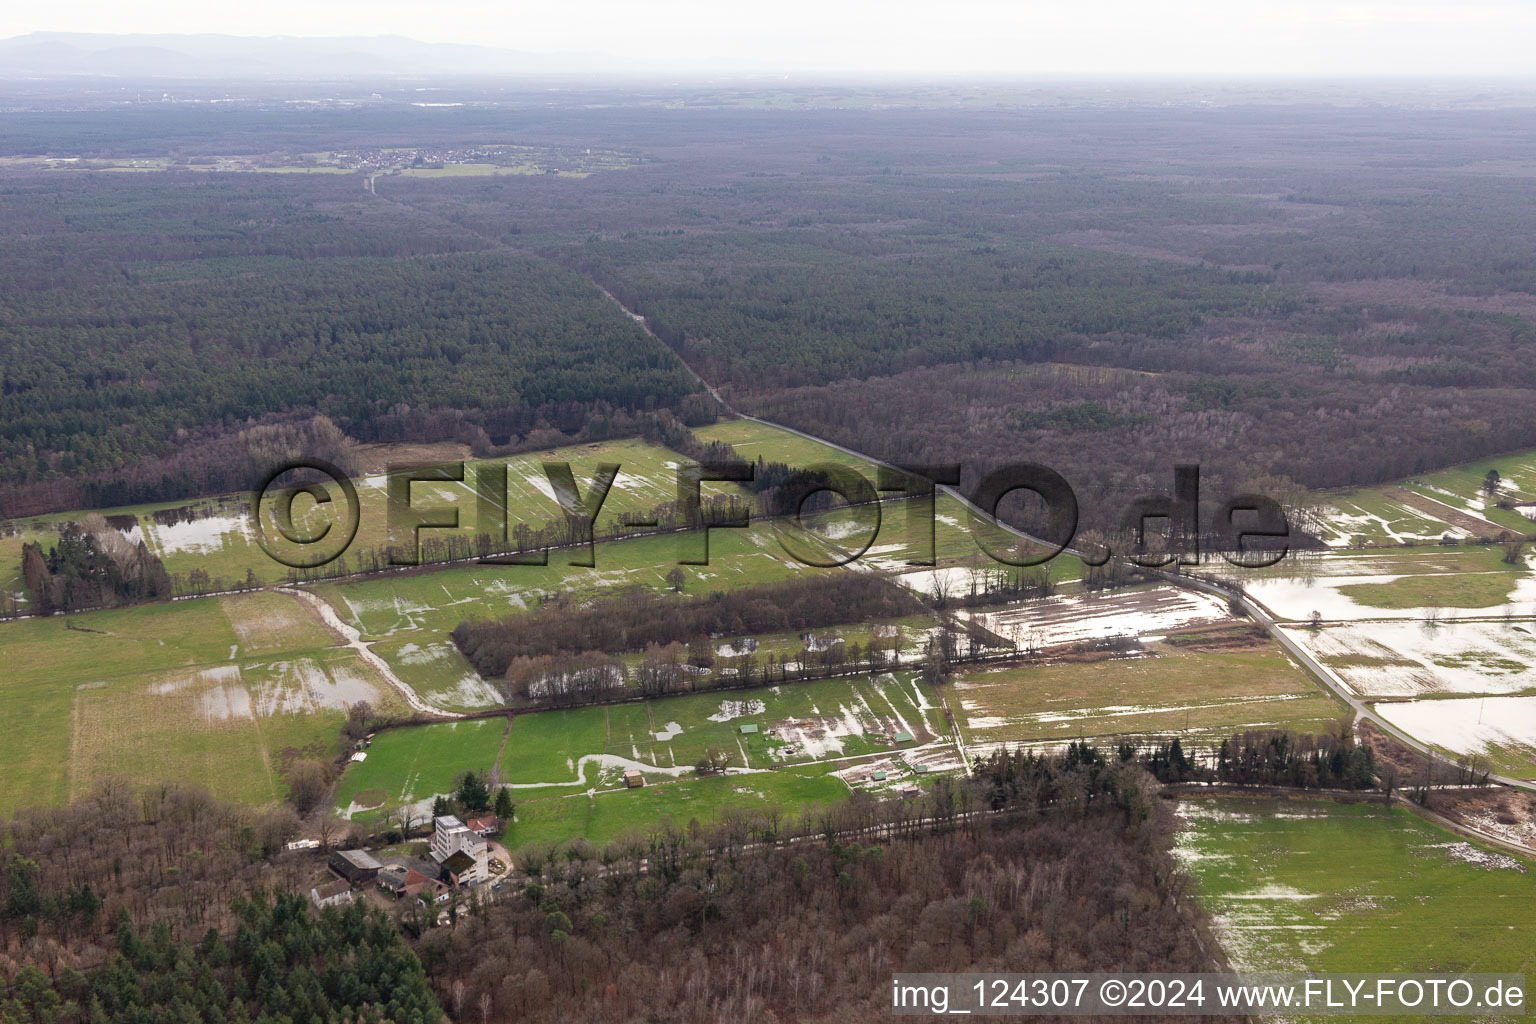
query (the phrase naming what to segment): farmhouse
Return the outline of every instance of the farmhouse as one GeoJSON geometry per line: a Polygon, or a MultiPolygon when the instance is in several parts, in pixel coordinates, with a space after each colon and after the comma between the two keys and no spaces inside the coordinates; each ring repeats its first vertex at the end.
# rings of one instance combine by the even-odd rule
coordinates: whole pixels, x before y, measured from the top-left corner
{"type": "Polygon", "coordinates": [[[455,885],[483,882],[489,877],[489,848],[483,836],[472,830],[453,815],[444,815],[434,819],[434,832],[430,848],[431,859],[442,868],[447,869],[449,861],[461,853],[470,862],[470,867],[461,866],[450,870],[455,885]]]}
{"type": "Polygon", "coordinates": [[[411,873],[411,869],[402,864],[391,864],[383,867],[377,876],[376,882],[379,889],[389,893],[397,898],[404,894],[404,885],[406,877],[411,873]]]}
{"type": "Polygon", "coordinates": [[[428,893],[428,898],[434,901],[447,892],[447,886],[417,869],[404,864],[391,864],[383,869],[378,876],[378,887],[398,899],[420,896],[424,891],[428,893]]]}
{"type": "Polygon", "coordinates": [[[488,838],[497,831],[500,825],[499,819],[489,816],[468,819],[465,824],[470,831],[484,838],[488,838]]]}
{"type": "Polygon", "coordinates": [[[378,875],[382,867],[381,863],[365,851],[359,850],[339,850],[332,853],[328,863],[331,870],[351,885],[365,884],[373,881],[378,875]]]}
{"type": "Polygon", "coordinates": [[[328,906],[337,906],[350,903],[353,897],[351,887],[347,881],[338,879],[322,886],[315,887],[310,890],[310,901],[317,908],[328,906]]]}

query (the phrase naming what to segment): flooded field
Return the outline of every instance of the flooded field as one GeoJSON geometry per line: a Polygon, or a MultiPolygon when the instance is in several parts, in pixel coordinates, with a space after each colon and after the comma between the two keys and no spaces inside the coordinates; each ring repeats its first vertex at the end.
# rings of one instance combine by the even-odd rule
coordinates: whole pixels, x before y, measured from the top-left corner
{"type": "Polygon", "coordinates": [[[1224,601],[1212,596],[1170,586],[1156,586],[1098,593],[1044,598],[989,610],[964,613],[965,617],[1006,638],[1037,647],[1116,637],[1156,636],[1179,629],[1234,621],[1224,601]]]}

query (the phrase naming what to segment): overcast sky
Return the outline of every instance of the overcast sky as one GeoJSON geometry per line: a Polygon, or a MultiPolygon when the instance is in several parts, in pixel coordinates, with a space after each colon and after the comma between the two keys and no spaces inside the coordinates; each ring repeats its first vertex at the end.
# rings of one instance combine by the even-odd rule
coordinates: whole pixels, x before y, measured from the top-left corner
{"type": "Polygon", "coordinates": [[[751,5],[730,0],[439,0],[260,0],[242,3],[177,0],[59,0],[49,3],[0,2],[0,38],[36,31],[227,33],[241,35],[403,35],[430,42],[464,42],[543,52],[602,52],[656,58],[680,71],[732,69],[837,72],[937,72],[1035,74],[1094,73],[1201,75],[1530,75],[1536,41],[1536,0],[1338,0],[951,0],[917,3],[906,0],[785,0],[751,5]]]}

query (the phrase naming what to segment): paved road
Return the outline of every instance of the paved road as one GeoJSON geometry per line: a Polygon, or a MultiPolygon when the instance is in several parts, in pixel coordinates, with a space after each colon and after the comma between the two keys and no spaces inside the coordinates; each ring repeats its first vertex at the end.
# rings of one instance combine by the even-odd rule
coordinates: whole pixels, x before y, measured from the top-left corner
{"type": "MultiPolygon", "coordinates": [[[[1236,599],[1251,618],[1263,626],[1285,649],[1289,654],[1331,692],[1353,709],[1359,720],[1369,721],[1373,726],[1414,750],[1455,767],[1455,761],[1406,734],[1383,718],[1369,705],[1353,694],[1336,673],[1318,661],[1308,650],[1285,631],[1268,609],[1237,586],[1209,581],[1178,573],[1162,573],[1163,578],[1175,584],[1229,599],[1236,599]]],[[[1490,773],[1489,780],[1511,787],[1536,792],[1536,783],[1490,773]]]]}

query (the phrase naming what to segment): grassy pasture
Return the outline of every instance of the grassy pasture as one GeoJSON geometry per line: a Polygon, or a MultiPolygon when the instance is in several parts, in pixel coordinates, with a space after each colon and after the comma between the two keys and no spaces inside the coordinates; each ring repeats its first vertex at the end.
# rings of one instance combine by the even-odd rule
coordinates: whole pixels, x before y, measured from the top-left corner
{"type": "Polygon", "coordinates": [[[1497,499],[1507,499],[1516,503],[1536,501],[1536,450],[1496,456],[1423,474],[1401,483],[1341,492],[1329,496],[1329,503],[1338,514],[1327,518],[1334,536],[1352,542],[1357,536],[1369,544],[1391,544],[1413,539],[1431,541],[1453,529],[1454,524],[1435,515],[1433,504],[1414,507],[1390,496],[1387,492],[1400,488],[1486,520],[1503,528],[1528,535],[1533,529],[1532,522],[1518,511],[1496,508],[1497,499]],[[1490,497],[1482,489],[1488,470],[1498,471],[1503,485],[1497,494],[1490,497]]]}
{"type": "Polygon", "coordinates": [[[1403,573],[1400,578],[1384,583],[1339,584],[1338,591],[1364,607],[1392,610],[1436,606],[1448,608],[1494,608],[1504,605],[1522,578],[1530,576],[1526,565],[1512,566],[1502,562],[1502,548],[1495,546],[1468,546],[1436,552],[1410,553],[1373,562],[1372,571],[1403,573]]]}
{"type": "MultiPolygon", "coordinates": [[[[338,809],[345,813],[355,802],[360,809],[387,809],[453,791],[456,779],[467,771],[492,770],[506,733],[506,719],[498,717],[390,730],[377,735],[367,751],[366,761],[350,763],[336,794],[338,809]]],[[[363,812],[357,817],[374,818],[379,814],[363,812]]]]}
{"type": "Polygon", "coordinates": [[[876,481],[876,468],[870,461],[844,453],[828,445],[765,424],[747,420],[723,420],[714,424],[694,429],[694,434],[705,443],[717,441],[730,444],[743,458],[755,462],[758,457],[771,462],[782,462],[792,467],[803,468],[819,463],[832,463],[856,469],[873,485],[876,481]]]}
{"type": "Polygon", "coordinates": [[[1319,688],[1267,638],[1233,649],[1185,650],[1165,642],[1148,642],[1145,656],[1121,659],[983,668],[960,675],[954,685],[959,723],[967,745],[1052,742],[1146,734],[1179,734],[1217,740],[1245,727],[1284,727],[1304,731],[1324,731],[1346,711],[1319,688]]]}
{"type": "Polygon", "coordinates": [[[1536,872],[1522,871],[1511,858],[1485,850],[1400,808],[1388,809],[1378,804],[1220,800],[1185,801],[1180,807],[1187,824],[1177,843],[1226,954],[1238,969],[1332,972],[1536,972],[1536,872]]]}
{"type": "Polygon", "coordinates": [[[1409,541],[1430,541],[1439,538],[1448,528],[1446,524],[1373,490],[1362,489],[1329,495],[1328,503],[1333,511],[1324,518],[1332,535],[1350,545],[1363,543],[1372,545],[1393,544],[1409,541]]]}
{"type": "MultiPolygon", "coordinates": [[[[548,565],[471,565],[410,574],[391,574],[313,587],[368,638],[398,637],[420,633],[441,637],[463,620],[501,616],[534,606],[543,599],[566,591],[579,599],[616,594],[631,586],[661,591],[667,587],[666,575],[682,559],[699,553],[703,541],[697,534],[689,533],[606,542],[596,546],[593,568],[570,566],[568,552],[551,552],[548,565]]],[[[803,573],[823,571],[797,563],[779,547],[765,525],[746,530],[712,530],[709,539],[709,566],[682,566],[687,594],[731,589],[780,581],[803,573]]]]}
{"type": "Polygon", "coordinates": [[[493,769],[498,782],[512,786],[518,800],[621,786],[623,769],[638,765],[652,784],[690,777],[693,764],[711,747],[727,753],[731,766],[761,770],[909,748],[942,738],[948,732],[934,696],[910,673],[805,682],[770,688],[687,695],[625,704],[517,714],[508,725],[502,718],[392,729],[376,737],[364,762],[350,765],[337,795],[338,808],[366,821],[378,806],[420,801],[451,790],[454,778],[467,770],[493,769]],[[894,734],[904,731],[914,734],[911,743],[893,743],[894,734]],[[742,734],[745,724],[757,725],[757,733],[742,734]]]}
{"type": "Polygon", "coordinates": [[[362,698],[387,711],[397,698],[352,651],[334,649],[332,636],[291,596],[273,593],[255,593],[0,624],[0,655],[7,667],[0,680],[10,739],[0,747],[0,772],[9,782],[0,798],[0,813],[28,804],[59,804],[84,793],[97,777],[119,773],[141,783],[183,779],[204,784],[220,796],[261,804],[282,796],[284,760],[299,755],[328,757],[335,751],[345,703],[362,698]]]}
{"type": "MultiPolygon", "coordinates": [[[[619,463],[620,471],[596,521],[600,529],[611,525],[624,512],[648,513],[655,505],[676,499],[676,453],[633,438],[526,453],[502,460],[469,461],[462,482],[413,484],[412,507],[417,510],[458,508],[458,528],[423,528],[422,539],[458,533],[471,538],[480,530],[476,484],[481,469],[505,463],[508,481],[504,504],[509,527],[523,522],[535,527],[558,518],[560,511],[541,464],[545,461],[568,462],[584,495],[598,463],[619,463]]],[[[198,568],[231,582],[243,580],[249,570],[263,583],[283,582],[289,570],[262,551],[252,534],[249,519],[249,494],[233,494],[186,501],[163,502],[101,510],[106,515],[134,517],[150,550],[161,557],[170,573],[186,573],[198,568]],[[203,518],[189,523],[157,524],[154,513],[193,506],[203,518]]],[[[386,475],[381,473],[355,481],[360,505],[359,527],[351,550],[409,541],[409,532],[391,533],[386,475]]],[[[0,538],[0,554],[7,574],[0,584],[12,591],[21,590],[19,571],[21,544],[36,539],[48,547],[61,522],[78,521],[86,513],[74,510],[8,523],[17,533],[0,538]]],[[[328,486],[333,505],[320,508],[311,498],[301,497],[294,502],[295,525],[312,531],[335,518],[330,511],[344,506],[340,487],[328,486]]],[[[282,542],[270,525],[267,533],[285,550],[300,550],[282,542]]]]}
{"type": "Polygon", "coordinates": [[[515,820],[503,840],[514,850],[536,843],[558,843],[580,838],[599,846],[628,834],[642,834],[668,823],[680,829],[695,820],[706,825],[718,820],[728,810],[751,811],[777,807],[786,822],[801,816],[805,811],[837,802],[849,795],[848,787],[838,779],[812,766],[759,774],[687,779],[647,785],[643,788],[536,800],[517,804],[515,820]]]}

